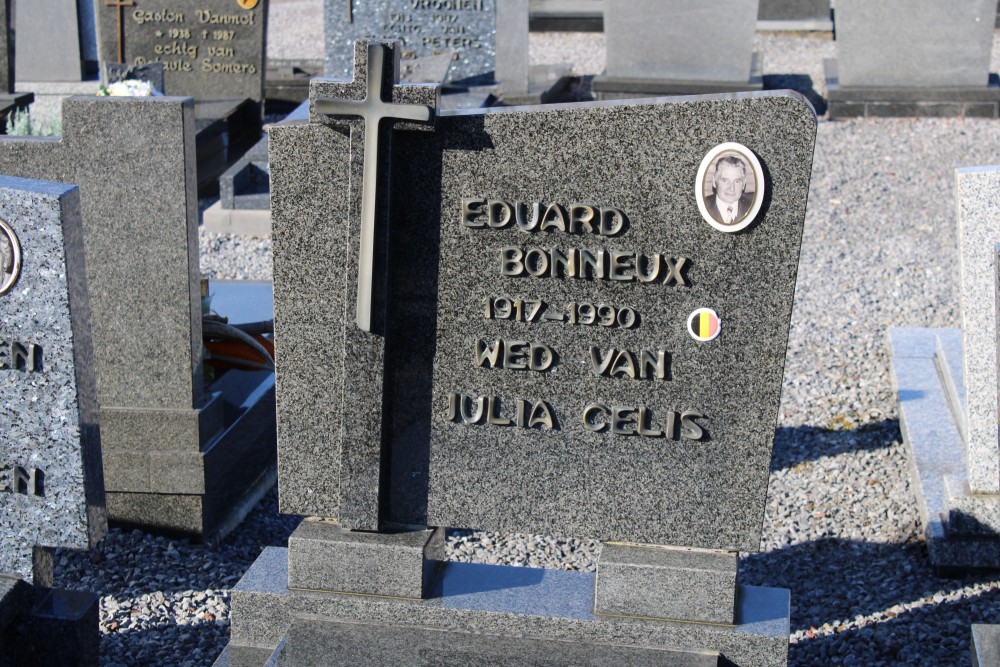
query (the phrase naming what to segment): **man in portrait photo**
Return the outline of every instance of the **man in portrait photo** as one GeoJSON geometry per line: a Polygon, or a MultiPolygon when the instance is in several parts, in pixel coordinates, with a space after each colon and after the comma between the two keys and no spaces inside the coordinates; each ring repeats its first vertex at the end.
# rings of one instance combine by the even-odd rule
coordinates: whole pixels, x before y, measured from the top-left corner
{"type": "Polygon", "coordinates": [[[733,224],[743,219],[753,206],[753,193],[746,192],[747,179],[752,176],[744,161],[736,155],[724,155],[716,161],[713,179],[714,194],[705,196],[705,206],[710,215],[718,222],[725,225],[733,224]]]}
{"type": "Polygon", "coordinates": [[[15,255],[12,242],[5,230],[0,229],[0,293],[11,286],[16,278],[13,274],[15,270],[15,255]]]}

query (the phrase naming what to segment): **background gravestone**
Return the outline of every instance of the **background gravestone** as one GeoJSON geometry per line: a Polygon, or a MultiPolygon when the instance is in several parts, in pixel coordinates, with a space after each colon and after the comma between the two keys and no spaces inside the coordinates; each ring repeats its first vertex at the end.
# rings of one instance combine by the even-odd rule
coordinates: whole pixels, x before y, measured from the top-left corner
{"type": "Polygon", "coordinates": [[[607,44],[606,73],[594,79],[593,90],[597,99],[614,99],[640,96],[758,90],[762,87],[760,57],[752,51],[758,8],[758,1],[726,0],[722,2],[707,3],[695,0],[607,0],[604,9],[604,28],[607,44]]]}
{"type": "Polygon", "coordinates": [[[83,79],[84,69],[80,43],[77,0],[22,0],[16,4],[16,28],[17,36],[16,79],[23,82],[79,81],[83,79]]]}
{"type": "Polygon", "coordinates": [[[997,368],[998,344],[997,308],[1000,303],[1000,211],[982,194],[1000,186],[1000,168],[994,166],[956,169],[956,212],[959,246],[962,329],[897,328],[889,330],[893,378],[899,400],[901,428],[911,454],[913,483],[923,522],[930,561],[938,568],[957,570],[971,568],[1000,568],[1000,441],[997,430],[998,408],[997,368]]]}
{"type": "Polygon", "coordinates": [[[196,98],[195,113],[197,141],[199,191],[203,196],[216,193],[218,177],[260,139],[263,112],[267,14],[268,0],[94,0],[97,18],[100,59],[104,66],[119,62],[132,66],[163,63],[163,93],[196,98]]]}
{"type": "Polygon", "coordinates": [[[263,101],[267,0],[134,0],[122,6],[100,0],[95,0],[101,61],[105,63],[123,63],[127,65],[139,65],[162,61],[165,72],[165,93],[177,96],[190,96],[200,99],[249,98],[257,102],[263,101]]]}
{"type": "Polygon", "coordinates": [[[828,114],[831,118],[854,116],[982,116],[996,118],[1000,104],[1000,85],[989,72],[996,7],[992,0],[976,0],[950,5],[928,0],[890,0],[874,3],[863,0],[843,0],[836,3],[837,59],[825,61],[829,103],[828,114]]]}
{"type": "Polygon", "coordinates": [[[784,30],[833,31],[831,12],[830,0],[759,0],[759,6],[757,30],[784,30]]]}
{"type": "Polygon", "coordinates": [[[84,254],[79,190],[75,186],[0,177],[0,291],[0,319],[4,324],[4,338],[0,352],[0,385],[4,397],[0,410],[6,434],[0,446],[0,628],[0,663],[14,665],[97,664],[98,623],[97,596],[88,593],[47,590],[52,585],[47,553],[38,547],[92,548],[107,530],[101,467],[101,449],[84,254]]]}
{"type": "Polygon", "coordinates": [[[407,59],[452,52],[455,58],[447,81],[456,82],[493,74],[495,66],[496,0],[474,0],[415,2],[411,0],[324,0],[326,76],[350,79],[353,71],[352,62],[355,39],[370,37],[401,40],[402,58],[407,59]]]}
{"type": "MultiPolygon", "coordinates": [[[[368,158],[355,146],[367,128],[353,121],[347,135],[339,100],[371,99],[372,48],[358,43],[353,83],[313,80],[310,121],[272,126],[270,136],[282,511],[331,518],[305,521],[282,549],[267,549],[233,592],[232,645],[219,665],[248,650],[255,658],[308,662],[313,647],[369,641],[379,656],[403,624],[418,647],[436,641],[441,659],[488,661],[463,633],[471,627],[499,638],[498,660],[552,660],[552,639],[587,646],[628,646],[643,663],[781,665],[787,662],[788,592],[737,585],[737,550],[758,548],[815,132],[814,111],[797,96],[774,94],[667,102],[564,105],[554,108],[441,113],[433,129],[398,120],[382,153],[384,205],[375,217],[370,334],[355,323],[366,206],[358,184],[368,158]],[[424,525],[590,536],[606,541],[597,574],[440,562],[443,530],[416,530],[424,525]],[[722,143],[747,145],[766,167],[757,181],[760,213],[743,233],[720,232],[699,211],[698,166],[722,143]],[[591,280],[575,269],[547,276],[541,254],[600,255],[606,273],[591,280]],[[663,371],[631,377],[626,354],[597,372],[592,348],[651,352],[663,371]],[[724,333],[703,343],[689,335],[690,317],[702,307],[717,308],[724,333]],[[511,252],[533,257],[526,276],[501,268],[511,252]],[[644,265],[648,282],[636,280],[636,261],[644,265]],[[525,635],[539,640],[532,648],[518,643],[525,635]],[[329,363],[314,363],[322,348],[329,363]]],[[[400,85],[385,90],[386,111],[427,103],[426,90],[400,85]]],[[[332,665],[351,660],[327,651],[332,665]]],[[[414,665],[418,648],[399,659],[414,665]]]]}
{"type": "Polygon", "coordinates": [[[108,509],[112,520],[193,533],[211,540],[233,528],[274,481],[273,373],[227,375],[207,387],[202,368],[202,322],[193,154],[194,133],[193,102],[188,98],[121,98],[80,97],[65,100],[61,139],[9,138],[0,139],[0,174],[74,182],[80,186],[88,278],[92,296],[93,326],[108,509]],[[249,391],[234,379],[242,377],[258,391],[249,391]]]}

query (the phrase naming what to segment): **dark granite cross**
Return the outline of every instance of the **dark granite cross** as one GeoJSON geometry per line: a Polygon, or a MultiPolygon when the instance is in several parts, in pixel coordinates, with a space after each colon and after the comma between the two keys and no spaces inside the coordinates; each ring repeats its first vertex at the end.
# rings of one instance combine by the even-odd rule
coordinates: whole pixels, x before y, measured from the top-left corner
{"type": "Polygon", "coordinates": [[[315,113],[330,116],[361,117],[364,121],[364,165],[363,169],[360,247],[356,315],[357,326],[366,332],[371,330],[372,293],[375,235],[377,212],[378,167],[381,150],[389,151],[389,146],[381,147],[379,126],[383,120],[398,120],[427,123],[433,119],[434,109],[422,104],[402,104],[384,100],[386,84],[391,88],[394,76],[387,76],[386,63],[387,45],[369,41],[366,45],[367,57],[366,67],[359,71],[356,63],[355,78],[364,73],[366,80],[366,97],[362,100],[350,100],[323,98],[315,99],[313,108],[315,113]]]}
{"type": "Polygon", "coordinates": [[[124,63],[124,44],[123,15],[123,8],[127,6],[134,6],[134,0],[105,0],[104,7],[117,7],[118,33],[118,62],[124,63]]]}

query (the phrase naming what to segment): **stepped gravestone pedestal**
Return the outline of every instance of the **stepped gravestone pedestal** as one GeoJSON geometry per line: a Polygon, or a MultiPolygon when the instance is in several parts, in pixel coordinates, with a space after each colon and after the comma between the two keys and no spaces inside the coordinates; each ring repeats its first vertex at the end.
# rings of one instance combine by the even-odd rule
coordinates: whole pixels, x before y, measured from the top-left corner
{"type": "Polygon", "coordinates": [[[606,72],[592,81],[595,98],[601,100],[670,95],[683,95],[758,90],[762,89],[762,63],[760,55],[752,50],[758,7],[757,0],[728,0],[710,3],[694,0],[607,0],[604,12],[604,28],[607,44],[606,72]]]}
{"type": "Polygon", "coordinates": [[[1000,167],[981,167],[956,170],[962,312],[962,330],[901,328],[889,330],[893,377],[899,400],[901,426],[906,444],[911,449],[912,476],[920,507],[930,560],[938,569],[953,570],[1000,567],[1000,440],[998,436],[998,337],[997,316],[1000,240],[1000,211],[981,195],[1000,186],[1000,167]]]}
{"type": "Polygon", "coordinates": [[[174,96],[191,96],[195,98],[195,123],[197,139],[199,191],[204,195],[214,193],[219,176],[260,139],[263,114],[268,0],[95,0],[101,63],[104,69],[118,62],[132,67],[161,62],[164,68],[163,93],[174,96]]]}
{"type": "Polygon", "coordinates": [[[814,111],[796,95],[766,94],[614,105],[592,104],[437,113],[434,87],[394,85],[393,57],[384,43],[357,43],[354,81],[313,80],[309,121],[278,124],[270,129],[281,511],[309,515],[283,549],[267,548],[232,593],[232,642],[216,664],[348,665],[365,664],[786,665],[789,628],[788,591],[739,585],[736,552],[758,550],[816,127],[814,111]],[[444,562],[445,527],[597,538],[605,543],[596,574],[444,562]]]}
{"type": "Polygon", "coordinates": [[[940,3],[934,0],[889,0],[874,3],[864,0],[838,0],[836,7],[837,29],[837,59],[825,61],[829,117],[936,116],[971,116],[997,118],[1000,105],[1000,82],[989,71],[994,32],[995,3],[991,0],[976,0],[955,4],[940,3]]]}
{"type": "Polygon", "coordinates": [[[96,359],[107,505],[110,519],[151,528],[193,533],[211,542],[234,527],[275,481],[273,374],[231,371],[206,387],[202,369],[203,353],[194,156],[194,116],[191,98],[77,98],[64,101],[62,138],[0,138],[0,174],[76,183],[80,186],[88,279],[92,296],[94,352],[96,359]]]}
{"type": "Polygon", "coordinates": [[[97,595],[88,592],[52,590],[51,547],[92,548],[106,532],[94,362],[91,342],[89,298],[85,273],[80,191],[73,185],[0,177],[0,319],[4,324],[4,339],[0,348],[0,385],[4,397],[0,409],[6,435],[0,443],[0,664],[26,666],[73,665],[97,667],[99,635],[97,595]]]}

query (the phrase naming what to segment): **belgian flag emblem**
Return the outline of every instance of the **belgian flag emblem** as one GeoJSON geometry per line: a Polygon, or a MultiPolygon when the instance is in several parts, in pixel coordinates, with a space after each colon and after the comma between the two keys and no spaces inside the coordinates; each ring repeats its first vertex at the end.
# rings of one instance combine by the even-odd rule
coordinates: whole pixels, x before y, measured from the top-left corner
{"type": "Polygon", "coordinates": [[[716,312],[709,308],[700,308],[691,313],[687,321],[688,332],[694,339],[700,342],[706,342],[715,339],[719,334],[721,330],[721,322],[716,312]]]}

